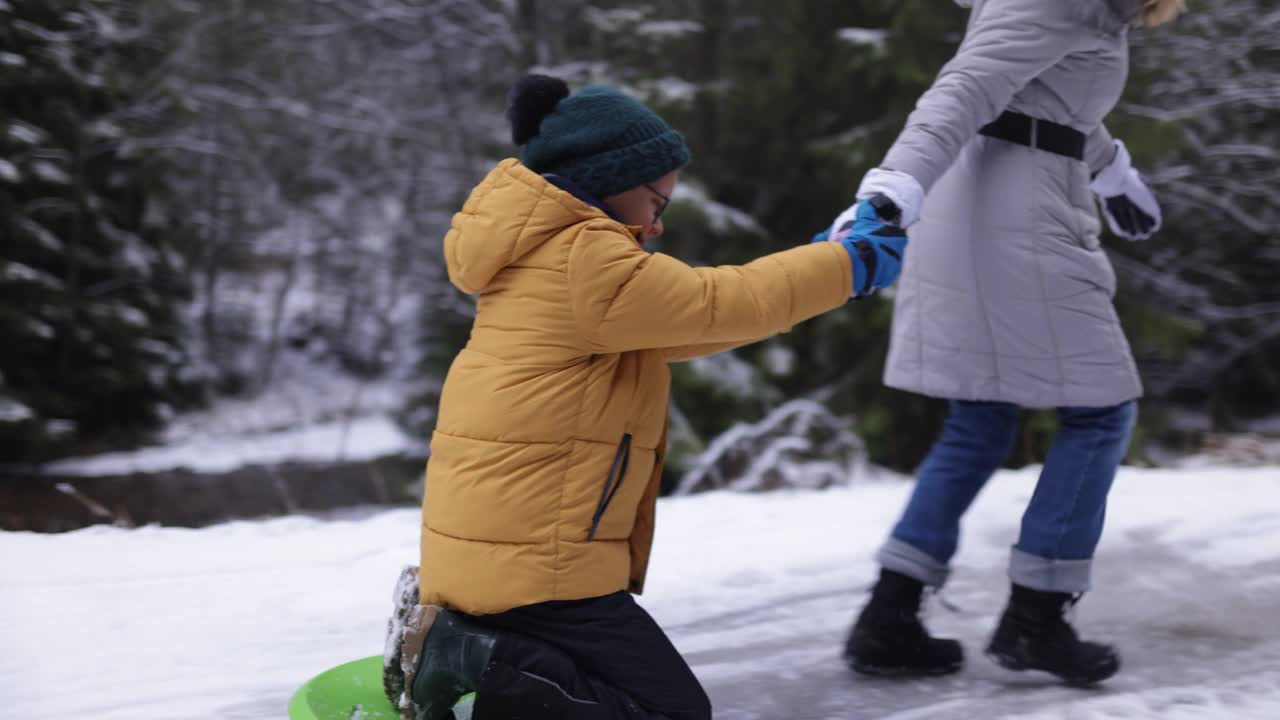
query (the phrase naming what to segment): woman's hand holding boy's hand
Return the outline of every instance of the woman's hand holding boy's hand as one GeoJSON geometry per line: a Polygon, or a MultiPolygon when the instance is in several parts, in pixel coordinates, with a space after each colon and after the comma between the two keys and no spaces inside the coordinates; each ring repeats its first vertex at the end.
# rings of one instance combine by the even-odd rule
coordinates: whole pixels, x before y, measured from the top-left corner
{"type": "Polygon", "coordinates": [[[815,236],[813,242],[825,241],[840,242],[849,255],[854,269],[853,297],[858,298],[873,294],[875,290],[890,287],[898,278],[907,241],[904,229],[885,223],[894,220],[898,212],[893,202],[881,194],[859,202],[855,207],[854,217],[815,236]]]}

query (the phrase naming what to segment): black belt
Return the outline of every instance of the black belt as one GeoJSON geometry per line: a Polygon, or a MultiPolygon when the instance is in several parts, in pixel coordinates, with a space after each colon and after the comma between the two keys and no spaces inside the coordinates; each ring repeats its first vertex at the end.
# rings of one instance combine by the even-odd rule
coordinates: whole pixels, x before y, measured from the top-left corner
{"type": "Polygon", "coordinates": [[[981,128],[978,132],[983,135],[1061,155],[1078,160],[1083,160],[1086,142],[1085,134],[1071,127],[1031,117],[1021,113],[1005,111],[996,120],[981,128]]]}

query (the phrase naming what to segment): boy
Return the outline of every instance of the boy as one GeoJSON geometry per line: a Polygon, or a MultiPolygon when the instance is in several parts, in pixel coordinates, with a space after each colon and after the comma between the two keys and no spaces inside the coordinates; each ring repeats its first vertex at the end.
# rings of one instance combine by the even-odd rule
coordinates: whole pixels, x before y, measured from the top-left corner
{"type": "Polygon", "coordinates": [[[670,380],[668,364],[760,340],[845,303],[855,287],[865,291],[891,284],[906,238],[867,216],[843,242],[820,242],[770,255],[740,267],[696,268],[642,247],[664,231],[662,216],[690,154],[682,137],[648,108],[610,87],[593,86],[571,96],[563,81],[530,75],[514,87],[508,115],[523,161],[505,160],[474,190],[444,241],[450,280],[465,292],[479,294],[471,339],[452,365],[445,382],[425,485],[420,574],[421,595],[403,645],[407,686],[419,719],[441,720],[461,695],[475,690],[478,718],[710,718],[707,694],[663,632],[630,595],[642,590],[651,545],[665,442],[670,380]]]}

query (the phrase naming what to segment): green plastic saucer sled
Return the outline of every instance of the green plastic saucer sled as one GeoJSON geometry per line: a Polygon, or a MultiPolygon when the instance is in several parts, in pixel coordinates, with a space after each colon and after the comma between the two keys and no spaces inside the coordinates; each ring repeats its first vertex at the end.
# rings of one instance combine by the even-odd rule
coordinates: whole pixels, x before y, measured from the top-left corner
{"type": "MultiPolygon", "coordinates": [[[[298,689],[291,699],[288,708],[290,720],[400,720],[400,714],[385,697],[382,685],[382,656],[373,656],[334,667],[317,675],[298,689]]],[[[474,693],[463,697],[453,709],[456,720],[468,720],[471,716],[471,707],[474,701],[474,693]]]]}

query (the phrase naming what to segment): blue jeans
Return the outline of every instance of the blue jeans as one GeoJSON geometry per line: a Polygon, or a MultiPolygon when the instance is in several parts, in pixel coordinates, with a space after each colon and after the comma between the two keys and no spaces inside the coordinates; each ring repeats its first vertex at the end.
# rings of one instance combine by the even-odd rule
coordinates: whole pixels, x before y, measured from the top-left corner
{"type": "MultiPolygon", "coordinates": [[[[1023,515],[1020,535],[1013,548],[1009,571],[1011,581],[1037,590],[1076,593],[1088,590],[1092,558],[1103,530],[1107,497],[1119,464],[1126,453],[1136,416],[1136,401],[1109,407],[1058,407],[1061,428],[1050,449],[1034,493],[1023,515]]],[[[1008,403],[953,401],[942,433],[918,471],[917,483],[903,515],[877,557],[882,566],[938,587],[947,579],[949,562],[957,550],[961,518],[976,496],[1007,457],[1015,439],[1021,408],[1008,403]]]]}

